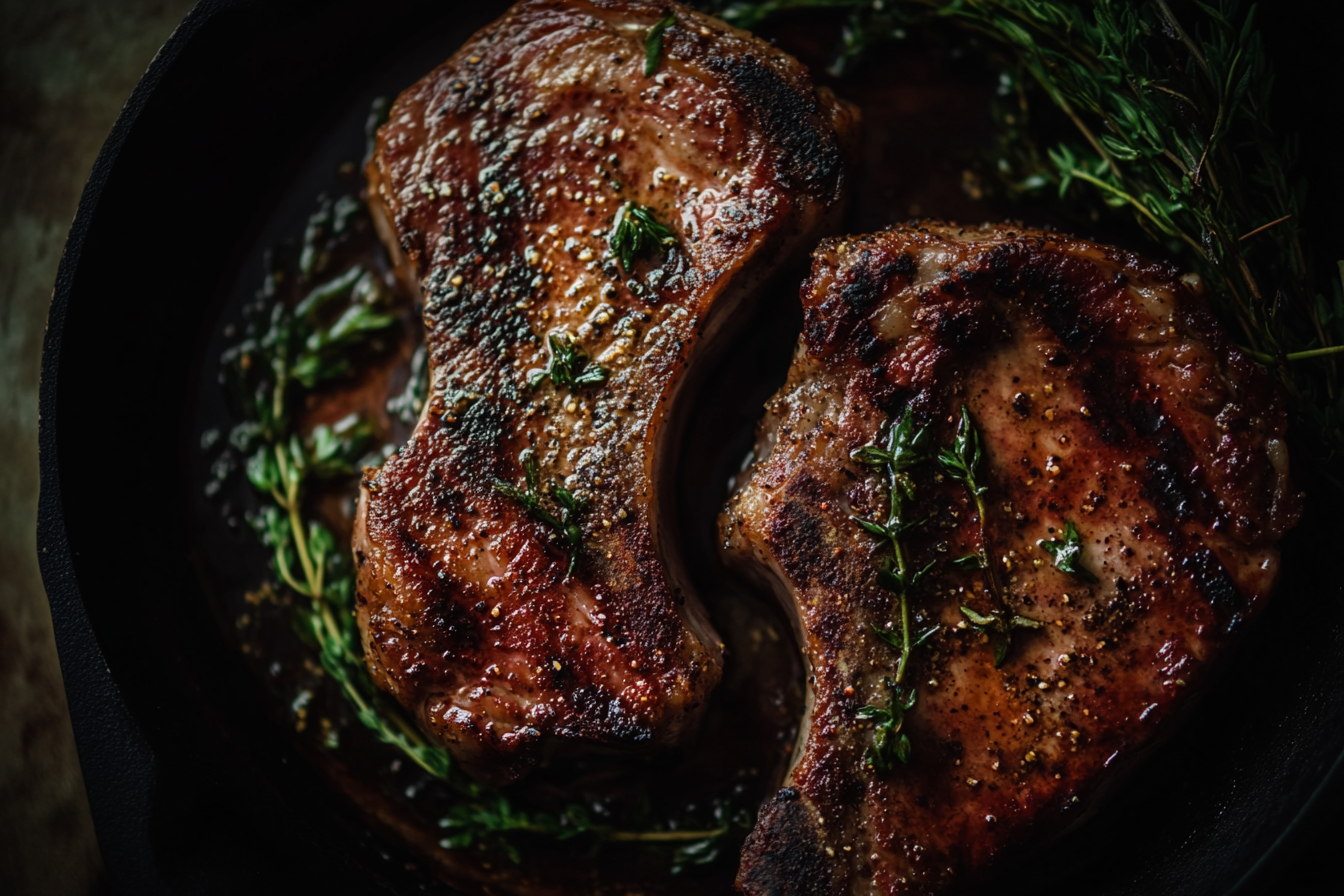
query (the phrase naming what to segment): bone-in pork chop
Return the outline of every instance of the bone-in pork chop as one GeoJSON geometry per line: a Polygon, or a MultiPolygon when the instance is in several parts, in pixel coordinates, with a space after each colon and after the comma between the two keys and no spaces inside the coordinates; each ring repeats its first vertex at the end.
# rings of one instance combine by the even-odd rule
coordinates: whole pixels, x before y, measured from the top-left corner
{"type": "Polygon", "coordinates": [[[667,745],[691,730],[721,670],[721,646],[699,601],[688,590],[660,515],[676,458],[676,435],[686,383],[719,336],[782,260],[810,250],[839,214],[854,113],[814,87],[802,66],[770,45],[683,6],[633,0],[525,0],[396,100],[368,168],[371,204],[402,275],[423,297],[432,375],[427,411],[407,444],[363,481],[355,533],[359,621],[371,674],[472,773],[495,782],[515,778],[543,756],[574,746],[632,748],[667,745]]]}
{"type": "Polygon", "coordinates": [[[1299,499],[1289,486],[1283,402],[1266,374],[1234,347],[1209,310],[1198,279],[1118,250],[1054,234],[1008,227],[963,228],[929,224],[823,243],[802,293],[806,325],[788,381],[768,405],[749,480],[732,499],[721,522],[730,556],[774,587],[797,617],[810,672],[811,707],[785,787],[765,806],[744,850],[738,885],[748,894],[934,893],[984,868],[1007,847],[1044,838],[1080,815],[1105,779],[1163,730],[1238,631],[1263,608],[1278,572],[1280,536],[1296,521],[1299,499]]]}

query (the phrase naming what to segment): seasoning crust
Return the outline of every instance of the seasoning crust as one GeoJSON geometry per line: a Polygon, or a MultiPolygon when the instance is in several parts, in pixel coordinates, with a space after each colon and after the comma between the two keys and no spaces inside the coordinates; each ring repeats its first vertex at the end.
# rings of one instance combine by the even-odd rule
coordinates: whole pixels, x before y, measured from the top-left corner
{"type": "Polygon", "coordinates": [[[813,86],[802,65],[761,41],[678,4],[600,0],[524,0],[396,100],[368,168],[371,208],[401,276],[423,299],[431,373],[428,405],[409,442],[363,481],[354,534],[358,615],[370,672],[471,774],[494,783],[516,779],[544,757],[577,748],[645,749],[674,743],[692,729],[722,668],[721,645],[661,528],[660,506],[675,464],[682,389],[782,259],[810,248],[840,212],[855,112],[813,86]],[[619,220],[648,222],[637,252],[612,251],[619,220]],[[645,77],[646,34],[672,10],[653,77],[645,77]]]}
{"type": "Polygon", "coordinates": [[[931,894],[983,871],[1010,846],[1039,841],[1079,818],[1107,777],[1158,736],[1269,597],[1279,566],[1278,540],[1296,522],[1301,502],[1289,479],[1284,400],[1268,376],[1235,348],[1208,309],[1198,278],[1111,247],[1010,225],[969,228],[926,222],[822,243],[802,292],[806,325],[788,380],[767,406],[752,467],[720,520],[727,557],[741,569],[773,587],[796,621],[809,668],[810,707],[784,791],[764,808],[744,850],[738,885],[746,894],[931,894]],[[981,438],[984,521],[970,492],[935,457],[909,468],[913,527],[901,535],[912,570],[928,569],[907,591],[915,631],[937,630],[911,652],[907,680],[917,696],[899,731],[909,737],[910,758],[883,775],[868,764],[878,723],[860,707],[889,706],[898,654],[873,628],[891,631],[898,598],[877,579],[888,546],[854,521],[880,519],[891,498],[882,478],[851,456],[905,414],[928,430],[933,448],[952,446],[963,406],[981,438]],[[973,622],[998,612],[995,580],[1020,623],[997,669],[994,631],[973,622]],[[955,560],[977,554],[983,540],[994,573],[955,560]],[[827,873],[801,873],[803,863],[821,855],[827,873]]]}

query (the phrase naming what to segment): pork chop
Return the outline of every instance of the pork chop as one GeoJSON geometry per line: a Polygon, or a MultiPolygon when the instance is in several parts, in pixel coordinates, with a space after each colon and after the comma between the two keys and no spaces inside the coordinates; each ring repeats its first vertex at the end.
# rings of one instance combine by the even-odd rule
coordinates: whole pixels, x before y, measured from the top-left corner
{"type": "Polygon", "coordinates": [[[811,674],[809,710],[786,786],[764,807],[744,849],[738,882],[745,894],[933,894],[980,871],[1009,846],[1040,841],[1080,815],[1115,769],[1155,739],[1267,600],[1278,571],[1280,538],[1296,521],[1300,501],[1289,484],[1283,401],[1268,376],[1236,349],[1210,312],[1198,278],[1113,248],[1050,233],[1007,226],[968,228],[928,223],[824,242],[802,291],[806,325],[787,383],[768,404],[753,466],[720,520],[730,560],[773,585],[795,618],[811,674]]]}
{"type": "Polygon", "coordinates": [[[543,756],[574,747],[649,748],[673,743],[691,730],[721,670],[721,643],[686,580],[663,518],[688,383],[780,261],[811,249],[842,210],[845,153],[857,121],[854,112],[814,86],[802,65],[760,40],[680,5],[640,0],[524,0],[396,100],[367,170],[374,217],[404,279],[422,295],[432,375],[427,410],[407,444],[362,483],[354,537],[359,622],[370,672],[471,774],[499,783],[518,777],[543,756]]]}

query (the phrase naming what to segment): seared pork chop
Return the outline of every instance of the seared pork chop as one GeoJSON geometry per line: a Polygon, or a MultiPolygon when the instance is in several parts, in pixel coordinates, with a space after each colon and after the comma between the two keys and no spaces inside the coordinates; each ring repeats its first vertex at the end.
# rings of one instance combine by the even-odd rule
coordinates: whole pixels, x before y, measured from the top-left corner
{"type": "Polygon", "coordinates": [[[423,297],[432,375],[427,410],[407,445],[364,478],[355,530],[358,615],[370,672],[471,774],[505,782],[566,744],[634,748],[671,744],[692,728],[721,670],[721,646],[700,602],[687,588],[662,520],[686,383],[729,323],[781,261],[809,249],[838,216],[845,188],[844,157],[856,115],[813,84],[798,62],[749,35],[677,4],[628,0],[525,0],[396,100],[368,168],[371,204],[402,275],[423,297]],[[667,16],[660,44],[648,39],[652,28],[667,16]]]}
{"type": "Polygon", "coordinates": [[[730,558],[774,585],[796,618],[810,670],[810,709],[786,786],[765,806],[744,850],[738,883],[747,894],[933,893],[984,867],[1007,846],[1043,838],[1079,816],[1108,774],[1146,745],[1199,686],[1233,634],[1262,609],[1278,572],[1280,536],[1295,523],[1300,501],[1289,485],[1283,402],[1267,375],[1235,348],[1208,309],[1198,279],[1112,248],[1041,231],[925,225],[824,242],[802,291],[806,325],[788,381],[768,405],[749,481],[734,495],[721,521],[730,558]],[[897,592],[904,581],[910,615],[909,664],[895,682],[905,644],[897,592]]]}

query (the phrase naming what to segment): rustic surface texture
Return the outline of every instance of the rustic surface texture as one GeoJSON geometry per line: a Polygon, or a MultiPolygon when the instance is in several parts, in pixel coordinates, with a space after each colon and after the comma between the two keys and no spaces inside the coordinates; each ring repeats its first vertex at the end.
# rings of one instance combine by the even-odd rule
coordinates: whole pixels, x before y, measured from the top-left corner
{"type": "Polygon", "coordinates": [[[0,891],[9,894],[81,894],[97,890],[101,865],[86,802],[54,646],[50,617],[36,562],[34,526],[37,502],[37,395],[42,338],[57,262],[88,171],[120,108],[156,51],[193,4],[184,0],[96,3],[89,0],[52,0],[38,4],[9,0],[0,5],[0,459],[0,649],[0,891]]]}

